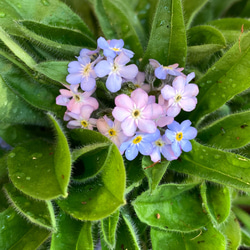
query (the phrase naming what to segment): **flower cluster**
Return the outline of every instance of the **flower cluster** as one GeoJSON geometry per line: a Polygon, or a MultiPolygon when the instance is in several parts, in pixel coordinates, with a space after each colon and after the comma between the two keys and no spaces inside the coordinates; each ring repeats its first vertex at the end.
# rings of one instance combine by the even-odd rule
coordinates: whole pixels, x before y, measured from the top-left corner
{"type": "Polygon", "coordinates": [[[97,128],[98,131],[113,141],[120,150],[121,154],[125,153],[125,157],[129,160],[135,159],[139,153],[150,156],[153,162],[161,161],[162,157],[170,161],[178,158],[182,151],[187,152],[193,148],[190,140],[195,138],[197,134],[197,130],[189,125],[192,123],[187,119],[180,124],[173,119],[183,110],[189,112],[195,108],[197,103],[196,97],[199,91],[197,85],[189,82],[195,77],[194,72],[186,76],[183,72],[183,68],[178,68],[178,64],[164,66],[154,59],[149,59],[149,64],[146,68],[146,72],[139,72],[137,66],[134,64],[127,65],[133,56],[133,52],[127,49],[123,48],[124,44],[123,39],[117,40],[115,39],[106,41],[102,36],[97,41],[98,46],[96,50],[82,49],[77,60],[69,63],[68,68],[69,74],[65,80],[71,85],[65,85],[66,89],[60,90],[61,95],[57,96],[56,103],[67,107],[64,118],[68,122],[67,127],[89,129],[97,128]],[[99,104],[96,98],[92,97],[95,93],[96,87],[96,80],[104,82],[108,91],[115,95],[114,104],[111,111],[100,118],[95,110],[104,110],[107,108],[103,104],[99,104]],[[123,86],[130,86],[128,91],[124,90],[123,86]]]}

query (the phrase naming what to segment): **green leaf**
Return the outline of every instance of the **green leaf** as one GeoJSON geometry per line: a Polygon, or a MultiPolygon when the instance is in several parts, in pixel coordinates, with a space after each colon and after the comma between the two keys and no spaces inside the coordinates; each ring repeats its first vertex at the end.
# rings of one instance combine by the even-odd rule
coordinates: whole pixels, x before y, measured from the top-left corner
{"type": "Polygon", "coordinates": [[[244,146],[250,143],[249,132],[250,134],[250,111],[245,111],[247,112],[238,113],[227,116],[220,119],[207,126],[202,128],[199,132],[197,138],[207,145],[211,145],[218,148],[229,149],[236,149],[244,146]]]}
{"type": "Polygon", "coordinates": [[[219,224],[225,222],[228,217],[230,213],[231,207],[231,200],[230,193],[227,187],[211,185],[206,185],[204,182],[201,186],[201,194],[206,210],[207,211],[209,216],[211,217],[212,221],[219,224]]]}
{"type": "Polygon", "coordinates": [[[156,228],[152,227],[150,233],[152,244],[153,249],[157,250],[158,249],[165,249],[172,250],[181,249],[210,250],[214,250],[216,245],[216,250],[226,250],[226,241],[223,235],[217,230],[213,226],[211,222],[209,224],[197,231],[186,234],[160,230],[156,228]]]}
{"type": "Polygon", "coordinates": [[[15,32],[19,32],[13,21],[16,20],[31,20],[35,21],[40,22],[46,25],[52,25],[60,27],[65,27],[70,28],[77,29],[90,36],[93,36],[88,28],[81,18],[72,11],[67,5],[62,2],[58,0],[43,0],[39,1],[27,0],[22,0],[21,2],[18,0],[2,0],[0,3],[0,9],[4,10],[3,13],[3,17],[0,21],[0,26],[8,29],[8,31],[15,32]]]}
{"type": "MultiPolygon", "coordinates": [[[[2,77],[0,75],[0,94],[1,92],[0,104],[1,122],[11,124],[27,124],[42,125],[46,125],[45,119],[44,118],[44,114],[38,111],[33,109],[26,103],[17,95],[12,92],[6,85],[2,77]]],[[[3,70],[3,68],[0,69],[3,70]]]]}
{"type": "Polygon", "coordinates": [[[241,229],[241,245],[242,245],[246,247],[250,247],[250,233],[246,230],[242,228],[241,229]]]}
{"type": "Polygon", "coordinates": [[[150,192],[153,192],[157,187],[167,169],[168,166],[170,162],[168,161],[163,161],[152,166],[152,164],[154,164],[150,159],[150,157],[146,156],[144,156],[142,160],[142,168],[143,168],[146,175],[147,176],[150,190],[150,192]],[[151,166],[153,167],[150,167],[151,166]]]}
{"type": "Polygon", "coordinates": [[[178,172],[192,175],[200,177],[210,181],[218,183],[227,185],[235,188],[242,189],[250,189],[250,177],[249,179],[250,171],[250,159],[244,157],[239,155],[235,154],[204,146],[192,140],[192,151],[187,153],[183,153],[179,161],[173,161],[169,168],[178,172]]]}
{"type": "Polygon", "coordinates": [[[70,216],[60,210],[57,218],[58,230],[57,232],[52,235],[51,245],[50,250],[55,250],[76,249],[76,245],[79,237],[79,233],[81,230],[83,223],[80,221],[74,219],[70,216]]]}
{"type": "Polygon", "coordinates": [[[250,217],[249,213],[240,208],[235,206],[235,207],[232,208],[232,209],[236,216],[247,229],[250,230],[250,217]]]}
{"type": "Polygon", "coordinates": [[[189,28],[194,18],[197,14],[204,6],[208,1],[209,0],[193,0],[191,1],[187,0],[183,0],[183,6],[184,18],[186,25],[187,28],[189,28]]]}
{"type": "Polygon", "coordinates": [[[101,227],[103,238],[105,242],[109,247],[113,249],[115,247],[116,241],[116,234],[119,217],[119,210],[116,211],[116,212],[106,218],[105,217],[102,221],[101,219],[101,227]]]}
{"type": "Polygon", "coordinates": [[[39,227],[27,222],[25,219],[15,212],[13,208],[9,207],[9,208],[0,214],[0,226],[1,230],[0,239],[0,249],[9,249],[13,250],[28,249],[37,249],[50,235],[52,233],[44,228],[39,227]]]}
{"type": "Polygon", "coordinates": [[[96,16],[98,20],[102,31],[107,39],[111,39],[115,37],[117,37],[115,30],[113,28],[110,23],[106,12],[103,6],[103,1],[101,0],[93,0],[94,2],[94,11],[96,16]]]}
{"type": "Polygon", "coordinates": [[[201,118],[205,115],[217,109],[229,100],[235,95],[245,90],[249,87],[250,75],[247,64],[250,59],[250,32],[241,38],[240,49],[239,48],[239,44],[235,44],[219,61],[217,61],[197,83],[200,87],[200,91],[198,97],[198,103],[195,110],[189,116],[190,120],[197,122],[201,118]]]}
{"type": "Polygon", "coordinates": [[[90,221],[85,221],[87,222],[84,222],[81,230],[79,236],[76,247],[76,250],[85,250],[83,249],[93,250],[94,248],[93,240],[92,235],[91,228],[92,230],[92,225],[90,221]]]}
{"type": "MultiPolygon", "coordinates": [[[[66,212],[73,216],[75,218],[82,220],[98,220],[106,217],[116,210],[120,205],[124,204],[125,180],[125,171],[122,157],[117,147],[112,143],[109,148],[107,156],[101,172],[93,179],[84,184],[80,183],[72,184],[69,190],[69,196],[64,200],[57,200],[58,205],[66,212]]],[[[80,141],[82,146],[103,142],[111,142],[104,136],[97,132],[89,130],[76,129],[70,133],[74,139],[80,141]]]]}
{"type": "Polygon", "coordinates": [[[197,190],[190,190],[198,184],[166,184],[159,186],[151,195],[149,190],[145,192],[136,198],[136,200],[132,202],[137,215],[142,222],[146,223],[151,226],[169,230],[173,231],[184,232],[188,232],[196,230],[203,226],[208,222],[208,218],[202,209],[197,190]]]}
{"type": "Polygon", "coordinates": [[[103,0],[103,5],[111,25],[116,32],[118,37],[123,39],[125,44],[136,53],[134,55],[137,59],[143,56],[143,46],[145,43],[145,35],[137,16],[134,11],[130,8],[121,0],[103,0]]]}
{"type": "Polygon", "coordinates": [[[4,191],[8,199],[14,207],[20,214],[24,216],[31,222],[47,229],[48,230],[55,231],[56,229],[56,224],[54,212],[52,205],[50,201],[42,201],[33,199],[23,194],[10,183],[4,185],[4,191]]]}
{"type": "Polygon", "coordinates": [[[158,4],[153,21],[152,28],[148,44],[147,49],[143,58],[142,65],[147,64],[149,59],[153,59],[158,60],[160,64],[167,65],[178,63],[181,67],[185,66],[186,55],[187,49],[185,28],[182,10],[182,5],[180,0],[159,0],[158,4]]]}
{"type": "Polygon", "coordinates": [[[234,213],[231,212],[229,217],[228,218],[225,222],[225,223],[220,224],[219,229],[225,236],[225,237],[227,241],[227,250],[234,250],[239,249],[239,247],[241,243],[241,229],[239,223],[234,214],[234,213]]]}

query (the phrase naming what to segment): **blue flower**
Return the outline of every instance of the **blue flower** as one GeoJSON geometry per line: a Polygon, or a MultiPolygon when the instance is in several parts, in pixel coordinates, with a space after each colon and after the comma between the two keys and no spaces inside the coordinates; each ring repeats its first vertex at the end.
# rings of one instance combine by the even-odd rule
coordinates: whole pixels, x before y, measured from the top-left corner
{"type": "Polygon", "coordinates": [[[174,121],[169,125],[168,124],[168,128],[165,132],[166,137],[172,142],[171,146],[176,157],[179,157],[183,149],[184,152],[188,152],[192,150],[192,145],[189,140],[193,139],[195,138],[197,134],[197,130],[193,127],[190,126],[191,124],[190,120],[186,120],[179,124],[178,122],[174,121]]]}
{"type": "Polygon", "coordinates": [[[99,37],[101,38],[98,38],[97,43],[99,48],[103,49],[103,54],[107,57],[109,57],[114,58],[122,52],[128,56],[130,58],[132,58],[134,54],[135,53],[130,50],[123,48],[124,44],[124,42],[122,39],[116,40],[118,39],[114,39],[106,41],[103,37],[99,37]]]}
{"type": "Polygon", "coordinates": [[[125,151],[125,155],[127,159],[131,161],[132,160],[136,158],[139,152],[143,155],[150,155],[153,149],[152,142],[156,140],[159,137],[160,133],[158,129],[155,133],[150,133],[152,134],[147,133],[143,133],[137,132],[134,137],[133,137],[127,141],[122,143],[120,147],[120,151],[123,152],[125,151]]]}

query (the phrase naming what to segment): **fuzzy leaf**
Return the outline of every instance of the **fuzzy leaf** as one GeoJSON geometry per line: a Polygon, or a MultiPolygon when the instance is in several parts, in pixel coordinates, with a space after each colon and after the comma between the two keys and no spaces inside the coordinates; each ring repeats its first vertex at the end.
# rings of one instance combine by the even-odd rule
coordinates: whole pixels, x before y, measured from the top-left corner
{"type": "Polygon", "coordinates": [[[246,247],[250,247],[250,235],[248,231],[242,228],[241,229],[241,245],[245,246],[246,247]]]}
{"type": "Polygon", "coordinates": [[[184,232],[190,232],[196,230],[205,225],[208,221],[208,217],[203,213],[201,204],[198,197],[199,193],[195,190],[190,191],[198,184],[195,184],[165,184],[158,187],[151,195],[149,191],[145,192],[136,198],[136,200],[132,202],[137,215],[142,222],[146,223],[151,226],[169,230],[173,231],[184,232]]]}
{"type": "Polygon", "coordinates": [[[250,110],[245,112],[239,113],[234,114],[224,117],[201,129],[198,134],[197,138],[208,145],[214,146],[218,148],[229,149],[236,149],[244,146],[250,143],[250,139],[248,135],[250,134],[250,110]]]}
{"type": "Polygon", "coordinates": [[[150,159],[150,157],[148,157],[144,156],[142,160],[142,168],[143,168],[146,175],[147,176],[150,190],[152,192],[156,189],[164,174],[165,173],[170,162],[166,161],[164,161],[153,166],[149,168],[147,168],[153,164],[154,164],[150,159]]]}
{"type": "Polygon", "coordinates": [[[44,228],[39,227],[27,222],[25,219],[15,212],[13,208],[9,207],[9,208],[0,214],[0,226],[1,230],[0,239],[0,249],[11,249],[15,250],[24,249],[37,249],[50,235],[52,233],[44,228]]]}
{"type": "Polygon", "coordinates": [[[125,45],[129,46],[130,49],[135,52],[135,57],[138,58],[142,57],[143,53],[143,46],[145,43],[145,35],[141,25],[134,11],[130,8],[121,0],[103,0],[103,5],[111,25],[116,32],[118,37],[116,38],[123,38],[125,45]]]}
{"type": "Polygon", "coordinates": [[[173,161],[169,168],[178,172],[184,173],[196,176],[218,183],[225,184],[232,187],[240,189],[250,189],[250,159],[244,157],[239,155],[235,154],[204,146],[192,140],[192,151],[187,153],[183,153],[179,161],[173,161]]]}
{"type": "Polygon", "coordinates": [[[4,191],[8,199],[14,207],[20,214],[24,216],[30,221],[33,223],[45,228],[48,230],[56,231],[56,224],[54,212],[52,205],[50,201],[46,201],[36,200],[29,197],[23,194],[10,183],[4,185],[4,191]]]}
{"type": "Polygon", "coordinates": [[[152,244],[153,250],[162,249],[174,250],[179,249],[187,249],[204,250],[202,249],[210,250],[214,250],[215,245],[217,250],[224,250],[226,247],[226,242],[224,236],[217,230],[213,226],[210,222],[209,224],[197,231],[186,234],[160,230],[156,228],[152,227],[150,233],[152,244]]]}
{"type": "Polygon", "coordinates": [[[84,222],[81,230],[79,235],[76,247],[76,250],[81,250],[85,249],[92,250],[94,249],[94,247],[92,235],[91,228],[92,230],[92,225],[90,221],[85,221],[87,222],[84,222]]]}
{"type": "Polygon", "coordinates": [[[200,91],[198,97],[198,103],[195,110],[190,114],[189,119],[196,122],[205,115],[217,109],[237,94],[249,88],[250,74],[247,66],[250,59],[250,32],[241,38],[240,49],[239,44],[235,44],[219,61],[217,61],[197,83],[199,85],[200,91]]]}
{"type": "Polygon", "coordinates": [[[102,229],[103,238],[105,242],[109,247],[113,249],[115,247],[116,241],[116,234],[119,217],[119,210],[117,210],[117,211],[108,217],[101,220],[101,231],[102,229]]]}
{"type": "Polygon", "coordinates": [[[246,228],[249,230],[250,230],[250,217],[248,213],[249,212],[247,212],[244,210],[240,208],[235,206],[235,207],[232,208],[232,209],[235,214],[237,218],[244,226],[246,228]]]}
{"type": "Polygon", "coordinates": [[[227,219],[230,213],[231,208],[231,204],[230,193],[227,187],[211,185],[206,185],[204,182],[201,187],[201,194],[206,210],[213,221],[214,222],[219,224],[225,222],[227,219]]]}
{"type": "Polygon", "coordinates": [[[52,235],[51,245],[50,249],[53,250],[75,249],[76,249],[76,245],[79,237],[79,233],[81,230],[83,222],[74,219],[70,216],[60,210],[57,219],[58,227],[58,231],[52,235]]]}
{"type": "Polygon", "coordinates": [[[182,10],[182,5],[180,0],[159,0],[158,4],[153,21],[152,27],[148,44],[147,49],[143,58],[142,64],[143,66],[148,63],[148,60],[152,58],[156,60],[161,64],[166,66],[171,64],[178,63],[182,68],[185,64],[187,48],[185,27],[182,10]]]}

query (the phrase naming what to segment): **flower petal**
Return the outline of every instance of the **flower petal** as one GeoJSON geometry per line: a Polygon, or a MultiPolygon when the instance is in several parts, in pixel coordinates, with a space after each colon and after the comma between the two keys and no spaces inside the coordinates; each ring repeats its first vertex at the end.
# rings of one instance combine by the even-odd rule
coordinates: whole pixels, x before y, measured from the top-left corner
{"type": "Polygon", "coordinates": [[[122,77],[126,79],[131,80],[135,78],[138,72],[138,69],[136,65],[134,64],[130,64],[132,65],[125,66],[120,68],[119,72],[122,77]]]}
{"type": "Polygon", "coordinates": [[[149,133],[153,133],[155,132],[157,128],[155,122],[151,120],[147,120],[141,119],[138,121],[138,128],[143,132],[149,133]]]}
{"type": "Polygon", "coordinates": [[[148,95],[145,91],[140,88],[139,88],[135,90],[131,93],[131,97],[132,101],[136,104],[136,107],[140,109],[146,106],[148,102],[148,95]]]}
{"type": "Polygon", "coordinates": [[[126,136],[133,136],[135,133],[137,127],[135,123],[134,119],[133,119],[129,117],[127,118],[122,122],[121,126],[123,131],[126,136]]]}
{"type": "Polygon", "coordinates": [[[96,80],[94,78],[90,77],[86,78],[88,77],[84,77],[81,82],[81,89],[85,91],[90,91],[94,89],[96,85],[96,80]]]}
{"type": "Polygon", "coordinates": [[[188,152],[192,150],[192,145],[190,141],[188,140],[183,140],[183,138],[180,142],[181,147],[184,152],[188,152]]]}
{"type": "Polygon", "coordinates": [[[197,132],[196,128],[192,127],[190,127],[184,130],[183,131],[183,139],[189,140],[193,139],[197,136],[197,132]]]}
{"type": "Polygon", "coordinates": [[[199,91],[199,89],[197,85],[195,84],[187,84],[184,88],[184,92],[183,97],[193,97],[198,95],[199,91]]]}
{"type": "Polygon", "coordinates": [[[181,149],[179,143],[177,143],[176,141],[172,143],[171,147],[173,151],[175,156],[178,157],[181,155],[181,149]]]}
{"type": "Polygon", "coordinates": [[[168,85],[166,85],[162,88],[161,93],[162,95],[165,100],[167,100],[171,98],[175,97],[176,93],[175,89],[172,87],[168,85]]]}
{"type": "Polygon", "coordinates": [[[175,117],[180,113],[181,109],[179,105],[173,105],[169,107],[166,113],[167,113],[168,116],[175,117]]]}
{"type": "Polygon", "coordinates": [[[116,65],[117,64],[121,66],[126,65],[130,60],[130,59],[127,55],[122,52],[123,53],[121,53],[116,57],[114,61],[116,65]]]}
{"type": "Polygon", "coordinates": [[[134,145],[132,145],[132,146],[128,148],[125,152],[125,155],[127,159],[131,161],[131,160],[135,159],[138,154],[138,150],[136,146],[134,145]]]}
{"type": "Polygon", "coordinates": [[[186,82],[186,78],[182,76],[177,76],[174,80],[172,84],[173,88],[177,90],[178,92],[183,90],[186,82]]]}
{"type": "Polygon", "coordinates": [[[138,148],[139,152],[143,155],[150,155],[152,153],[153,149],[152,143],[148,142],[141,142],[140,144],[139,142],[138,148]]]}
{"type": "Polygon", "coordinates": [[[66,80],[68,83],[73,84],[78,84],[80,83],[82,78],[82,74],[80,73],[72,73],[68,75],[67,74],[66,80]]]}
{"type": "Polygon", "coordinates": [[[115,102],[116,106],[123,107],[125,109],[130,110],[132,111],[134,106],[134,102],[132,101],[130,97],[125,94],[121,94],[115,98],[115,102]]]}
{"type": "Polygon", "coordinates": [[[97,65],[96,65],[94,69],[97,76],[99,77],[103,77],[107,75],[111,72],[111,66],[109,62],[105,60],[100,61],[97,65]]]}
{"type": "Polygon", "coordinates": [[[195,97],[191,97],[193,98],[183,99],[179,102],[179,104],[183,110],[189,112],[195,109],[197,102],[195,97]]]}
{"type": "Polygon", "coordinates": [[[97,44],[99,48],[104,49],[109,48],[109,44],[108,43],[103,37],[99,37],[97,41],[97,44]]]}
{"type": "Polygon", "coordinates": [[[164,79],[162,80],[166,79],[167,73],[165,69],[161,66],[155,69],[155,76],[159,79],[164,79]]]}
{"type": "Polygon", "coordinates": [[[114,73],[111,73],[108,77],[106,82],[106,86],[109,91],[113,93],[114,93],[120,90],[121,89],[122,79],[120,76],[114,73]]]}

